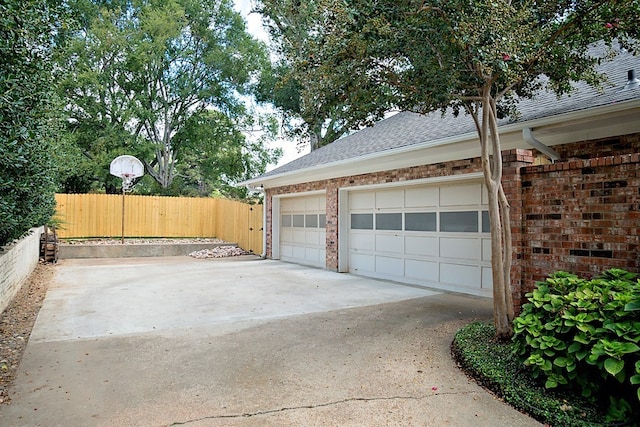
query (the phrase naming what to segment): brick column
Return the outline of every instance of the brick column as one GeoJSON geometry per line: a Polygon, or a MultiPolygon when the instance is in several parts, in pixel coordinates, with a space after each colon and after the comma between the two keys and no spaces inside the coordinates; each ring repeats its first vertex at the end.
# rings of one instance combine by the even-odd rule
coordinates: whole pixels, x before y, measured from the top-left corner
{"type": "Polygon", "coordinates": [[[521,168],[534,164],[535,159],[534,154],[534,150],[526,149],[516,149],[502,152],[503,160],[503,176],[502,183],[506,197],[510,204],[510,213],[513,255],[512,256],[511,285],[514,305],[517,313],[519,313],[523,298],[522,289],[522,283],[523,265],[525,257],[523,235],[523,225],[522,184],[520,172],[521,168]]]}
{"type": "Polygon", "coordinates": [[[338,269],[338,244],[339,235],[338,196],[338,189],[336,185],[332,184],[328,184],[326,190],[326,268],[330,270],[337,271],[338,269]]]}

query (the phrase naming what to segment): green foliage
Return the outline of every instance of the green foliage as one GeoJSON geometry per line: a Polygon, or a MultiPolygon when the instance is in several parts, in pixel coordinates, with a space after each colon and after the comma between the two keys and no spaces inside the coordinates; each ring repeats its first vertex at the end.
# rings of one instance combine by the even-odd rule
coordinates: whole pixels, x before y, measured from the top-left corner
{"type": "Polygon", "coordinates": [[[521,315],[514,320],[514,338],[515,349],[522,362],[531,369],[532,376],[544,378],[546,388],[568,387],[578,391],[600,405],[608,405],[610,421],[624,421],[640,415],[640,312],[629,310],[639,302],[640,281],[636,274],[612,268],[596,279],[588,280],[563,272],[552,274],[543,282],[539,282],[533,292],[527,294],[528,303],[523,305],[521,315]]]}
{"type": "Polygon", "coordinates": [[[546,0],[495,0],[489,1],[447,0],[381,0],[316,0],[305,2],[290,0],[262,0],[276,34],[285,34],[286,46],[284,53],[296,82],[301,82],[300,99],[301,110],[314,117],[314,110],[335,112],[345,128],[354,129],[367,125],[393,108],[425,113],[438,111],[469,114],[477,130],[489,205],[492,238],[492,268],[494,296],[494,319],[498,336],[510,337],[513,315],[509,282],[512,258],[508,204],[502,193],[502,156],[489,154],[502,152],[498,119],[507,116],[517,117],[517,99],[531,97],[543,87],[561,94],[571,91],[573,81],[581,80],[596,85],[604,79],[595,70],[596,65],[610,57],[610,52],[594,58],[589,48],[595,43],[602,42],[612,47],[618,43],[632,50],[638,48],[639,10],[637,1],[585,0],[568,1],[546,0]]]}
{"type": "MultiPolygon", "coordinates": [[[[328,2],[315,0],[302,2],[295,0],[259,0],[257,10],[263,15],[265,24],[277,44],[275,48],[280,61],[275,67],[265,69],[257,87],[259,101],[271,103],[282,112],[284,127],[289,136],[299,139],[299,145],[309,144],[313,150],[331,143],[364,123],[371,124],[376,120],[381,118],[390,106],[387,99],[376,95],[376,91],[371,91],[368,97],[362,97],[359,104],[352,104],[347,92],[338,85],[327,86],[328,75],[312,70],[324,47],[328,45],[327,35],[332,25],[326,25],[337,15],[331,15],[328,2]]],[[[366,80],[366,74],[360,75],[354,73],[345,78],[353,81],[353,87],[366,80]]],[[[350,64],[342,58],[338,63],[332,62],[328,67],[338,67],[335,72],[341,71],[350,64]]]]}
{"type": "Polygon", "coordinates": [[[249,171],[261,170],[263,157],[268,163],[277,160],[277,153],[265,147],[263,140],[253,140],[251,148],[261,160],[252,164],[253,157],[244,155],[244,161],[216,161],[227,157],[225,153],[213,152],[213,148],[233,150],[240,144],[238,134],[250,114],[243,105],[262,67],[268,63],[266,47],[248,34],[241,16],[235,12],[231,1],[192,0],[119,0],[106,2],[101,0],[76,0],[72,3],[78,24],[68,50],[59,58],[60,66],[72,70],[59,86],[60,93],[65,99],[69,116],[67,140],[76,145],[82,157],[78,175],[68,177],[64,184],[95,187],[99,183],[107,192],[118,191],[118,181],[107,174],[110,160],[121,154],[133,154],[144,162],[146,171],[158,185],[146,185],[145,190],[160,188],[162,192],[190,193],[193,181],[200,181],[199,191],[222,189],[213,186],[249,171]],[[205,121],[206,129],[199,130],[199,139],[194,139],[193,123],[206,112],[225,116],[226,120],[205,121]],[[220,123],[221,129],[212,129],[220,123]],[[217,166],[207,168],[206,163],[217,166]]]}
{"type": "Polygon", "coordinates": [[[29,228],[47,223],[53,214],[55,205],[54,195],[56,184],[56,163],[53,156],[57,126],[59,122],[55,97],[52,92],[53,82],[53,69],[51,60],[58,36],[59,26],[65,23],[58,2],[9,0],[0,4],[0,98],[0,246],[26,233],[29,228]]]}
{"type": "Polygon", "coordinates": [[[538,380],[532,377],[530,370],[525,370],[514,352],[515,343],[495,340],[495,329],[492,325],[481,322],[476,322],[466,326],[457,332],[452,343],[452,354],[463,369],[480,383],[505,400],[509,404],[548,425],[559,426],[601,426],[607,424],[606,414],[600,412],[598,407],[588,400],[568,389],[548,389],[538,380]]]}

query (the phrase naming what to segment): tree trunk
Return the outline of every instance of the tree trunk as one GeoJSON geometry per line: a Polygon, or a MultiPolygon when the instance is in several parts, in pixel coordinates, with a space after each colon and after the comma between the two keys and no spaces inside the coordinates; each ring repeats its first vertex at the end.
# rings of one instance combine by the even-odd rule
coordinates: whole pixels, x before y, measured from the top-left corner
{"type": "Polygon", "coordinates": [[[512,249],[510,223],[510,208],[502,187],[502,160],[500,142],[497,123],[497,114],[495,102],[490,93],[490,88],[487,84],[482,99],[482,122],[478,129],[481,145],[481,153],[483,172],[485,184],[488,191],[489,213],[491,232],[493,293],[494,311],[494,323],[498,339],[506,339],[511,337],[513,333],[512,324],[514,312],[510,281],[512,249]]]}

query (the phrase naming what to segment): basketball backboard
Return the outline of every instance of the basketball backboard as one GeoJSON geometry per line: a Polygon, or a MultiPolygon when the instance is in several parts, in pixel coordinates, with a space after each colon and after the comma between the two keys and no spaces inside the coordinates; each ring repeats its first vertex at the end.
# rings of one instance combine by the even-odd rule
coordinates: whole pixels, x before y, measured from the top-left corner
{"type": "Polygon", "coordinates": [[[140,177],[144,175],[144,166],[140,160],[133,156],[129,155],[122,155],[115,158],[110,165],[110,173],[113,175],[124,179],[125,177],[131,179],[140,177]]]}

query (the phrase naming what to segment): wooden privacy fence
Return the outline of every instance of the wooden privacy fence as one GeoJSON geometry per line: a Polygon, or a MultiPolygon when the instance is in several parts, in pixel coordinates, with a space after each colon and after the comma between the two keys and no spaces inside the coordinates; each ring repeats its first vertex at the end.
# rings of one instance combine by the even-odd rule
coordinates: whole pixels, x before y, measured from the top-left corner
{"type": "MultiPolygon", "coordinates": [[[[125,220],[124,229],[125,237],[216,237],[223,240],[236,243],[245,250],[250,250],[257,254],[262,253],[263,206],[221,199],[126,195],[124,199],[125,220]]],[[[119,237],[122,232],[122,195],[94,194],[56,194],[56,219],[58,223],[58,238],[119,237]]]]}

